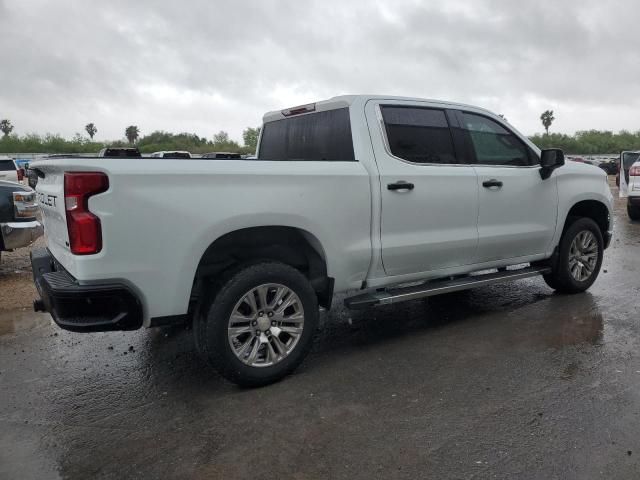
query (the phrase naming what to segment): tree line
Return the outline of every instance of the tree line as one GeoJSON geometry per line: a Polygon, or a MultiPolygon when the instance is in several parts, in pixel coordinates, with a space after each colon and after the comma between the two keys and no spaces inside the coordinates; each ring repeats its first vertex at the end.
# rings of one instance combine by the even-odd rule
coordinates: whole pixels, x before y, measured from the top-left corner
{"type": "MultiPolygon", "coordinates": [[[[72,139],[66,139],[57,134],[47,134],[43,136],[36,134],[17,135],[13,133],[14,127],[9,119],[1,119],[0,130],[4,136],[0,140],[0,153],[94,153],[106,146],[124,146],[135,145],[144,153],[166,150],[185,150],[194,153],[203,153],[215,151],[224,151],[250,154],[255,152],[261,127],[247,127],[243,132],[243,145],[231,139],[225,130],[214,134],[211,138],[201,137],[192,133],[174,133],[158,131],[142,136],[138,126],[132,125],[126,127],[124,132],[126,140],[103,142],[93,141],[98,129],[94,123],[88,123],[85,127],[86,137],[77,132],[72,139]]],[[[595,130],[579,131],[572,135],[548,132],[555,119],[553,110],[547,110],[539,116],[546,133],[530,136],[531,141],[540,148],[561,148],[568,154],[607,154],[616,153],[622,150],[640,150],[640,131],[632,132],[624,130],[618,132],[595,130]]]]}
{"type": "Polygon", "coordinates": [[[244,154],[251,154],[255,152],[260,131],[260,127],[248,127],[242,132],[243,140],[242,144],[230,138],[229,134],[223,130],[213,134],[211,138],[202,137],[192,133],[173,133],[162,131],[155,131],[143,136],[140,135],[140,130],[137,125],[126,126],[124,134],[126,140],[120,140],[104,142],[94,141],[94,137],[98,131],[95,123],[88,123],[85,127],[86,136],[76,133],[71,139],[67,139],[58,134],[49,134],[41,135],[32,133],[19,135],[13,133],[14,127],[10,120],[4,118],[0,123],[0,131],[4,134],[0,139],[0,153],[97,153],[101,148],[136,145],[142,153],[151,153],[157,151],[186,150],[195,153],[204,153],[216,151],[234,152],[244,154]]]}

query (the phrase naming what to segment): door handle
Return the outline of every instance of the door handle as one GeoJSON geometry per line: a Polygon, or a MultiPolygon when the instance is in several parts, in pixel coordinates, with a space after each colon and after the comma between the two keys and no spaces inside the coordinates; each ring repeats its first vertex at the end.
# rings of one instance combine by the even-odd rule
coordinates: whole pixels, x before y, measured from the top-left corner
{"type": "Polygon", "coordinates": [[[414,185],[415,184],[404,181],[399,181],[397,182],[388,184],[387,189],[391,191],[406,190],[412,190],[414,189],[414,185]]]}
{"type": "Polygon", "coordinates": [[[503,186],[503,182],[496,179],[492,179],[490,180],[485,181],[481,184],[486,188],[497,187],[501,187],[503,186]]]}

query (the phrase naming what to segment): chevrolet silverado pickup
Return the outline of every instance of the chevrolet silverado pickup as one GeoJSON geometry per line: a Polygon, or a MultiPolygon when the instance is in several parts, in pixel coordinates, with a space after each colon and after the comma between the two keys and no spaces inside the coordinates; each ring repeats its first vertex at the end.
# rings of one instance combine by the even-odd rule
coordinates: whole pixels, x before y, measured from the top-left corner
{"type": "Polygon", "coordinates": [[[540,150],[498,115],[474,106],[423,99],[357,95],[340,97],[265,114],[255,160],[81,158],[59,159],[33,163],[40,177],[37,187],[48,242],[46,249],[32,252],[34,278],[40,297],[33,306],[50,313],[59,327],[78,332],[120,330],[192,322],[196,346],[202,357],[228,379],[241,385],[258,386],[273,382],[293,371],[309,351],[321,308],[329,309],[335,293],[344,293],[347,308],[366,308],[538,275],[558,292],[575,293],[588,289],[596,279],[612,233],[612,197],[604,171],[594,166],[565,161],[560,149],[540,150]]]}

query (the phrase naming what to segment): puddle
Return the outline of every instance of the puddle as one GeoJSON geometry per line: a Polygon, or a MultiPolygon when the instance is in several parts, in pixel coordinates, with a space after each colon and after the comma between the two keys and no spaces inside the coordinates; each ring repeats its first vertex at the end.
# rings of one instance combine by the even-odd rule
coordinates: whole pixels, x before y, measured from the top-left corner
{"type": "Polygon", "coordinates": [[[8,311],[0,311],[0,336],[9,335],[21,331],[30,330],[42,326],[51,324],[52,320],[50,314],[38,313],[27,310],[12,310],[8,311]]]}
{"type": "Polygon", "coordinates": [[[553,318],[552,321],[546,322],[547,329],[544,335],[544,339],[549,346],[559,348],[566,346],[584,344],[599,345],[603,345],[603,336],[604,324],[603,317],[597,309],[577,315],[567,315],[560,318],[553,318]]]}

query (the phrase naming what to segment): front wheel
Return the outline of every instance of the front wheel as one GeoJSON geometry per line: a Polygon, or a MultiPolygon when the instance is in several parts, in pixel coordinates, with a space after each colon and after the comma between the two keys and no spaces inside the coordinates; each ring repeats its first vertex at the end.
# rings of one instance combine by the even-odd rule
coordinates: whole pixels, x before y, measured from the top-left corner
{"type": "Polygon", "coordinates": [[[604,244],[601,232],[597,224],[591,218],[578,218],[571,223],[564,233],[560,242],[557,262],[552,271],[543,277],[546,283],[552,288],[563,293],[578,293],[587,290],[595,281],[599,273],[602,264],[604,248],[604,244]]]}
{"type": "Polygon", "coordinates": [[[293,267],[277,262],[260,262],[237,270],[223,278],[213,299],[203,305],[195,322],[194,331],[199,352],[221,375],[238,385],[252,387],[265,385],[279,380],[293,371],[302,361],[309,351],[318,322],[318,307],[316,294],[305,276],[293,267]]]}

